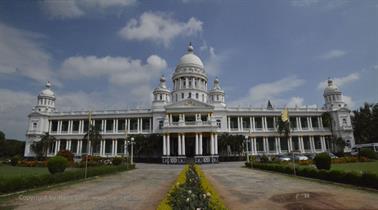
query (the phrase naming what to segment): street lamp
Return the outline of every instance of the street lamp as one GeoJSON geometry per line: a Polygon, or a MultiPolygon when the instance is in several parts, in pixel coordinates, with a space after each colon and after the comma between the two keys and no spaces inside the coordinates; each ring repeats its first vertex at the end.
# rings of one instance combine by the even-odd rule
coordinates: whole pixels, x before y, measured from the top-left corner
{"type": "Polygon", "coordinates": [[[245,138],[246,152],[247,163],[249,163],[249,159],[248,148],[248,142],[249,136],[246,135],[245,138]]]}
{"type": "Polygon", "coordinates": [[[131,137],[130,141],[126,142],[131,145],[131,152],[130,156],[131,154],[130,161],[131,165],[135,164],[133,162],[133,145],[135,144],[134,137],[131,137]]]}

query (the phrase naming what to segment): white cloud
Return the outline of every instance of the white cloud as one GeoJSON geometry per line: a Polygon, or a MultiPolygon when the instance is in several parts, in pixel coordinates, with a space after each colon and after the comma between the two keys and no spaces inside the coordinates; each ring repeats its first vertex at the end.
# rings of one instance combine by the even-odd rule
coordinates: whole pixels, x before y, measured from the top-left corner
{"type": "Polygon", "coordinates": [[[183,35],[187,36],[195,34],[202,31],[202,27],[203,23],[192,16],[187,22],[180,22],[174,19],[170,16],[164,13],[160,13],[144,12],[139,18],[139,20],[135,19],[131,19],[119,32],[119,35],[123,38],[129,40],[136,40],[141,41],[146,40],[160,43],[164,44],[165,47],[169,46],[170,42],[179,35],[183,35]]]}
{"type": "Polygon", "coordinates": [[[301,97],[296,96],[291,98],[290,99],[287,103],[287,107],[302,107],[303,105],[304,99],[301,97]]]}
{"type": "Polygon", "coordinates": [[[85,15],[88,11],[93,9],[102,10],[114,7],[125,7],[134,4],[137,0],[45,0],[40,2],[42,10],[49,16],[52,18],[64,19],[69,18],[76,18],[85,15]]]}
{"type": "Polygon", "coordinates": [[[279,96],[298,87],[304,84],[305,80],[297,78],[296,76],[291,76],[269,83],[265,83],[259,84],[250,88],[247,96],[245,96],[234,102],[233,104],[238,105],[240,104],[245,105],[253,105],[258,106],[266,104],[269,99],[276,104],[288,103],[286,102],[288,101],[283,99],[279,96]]]}
{"type": "MultiPolygon", "coordinates": [[[[339,87],[345,86],[346,85],[351,82],[358,80],[359,80],[360,76],[361,75],[357,72],[355,72],[343,77],[335,78],[332,79],[335,85],[339,87]]],[[[323,80],[325,81],[321,81],[318,85],[318,89],[323,89],[327,86],[328,80],[323,80]]]]}
{"type": "Polygon", "coordinates": [[[51,59],[50,54],[45,51],[39,42],[42,37],[42,35],[14,28],[10,26],[0,23],[0,74],[8,74],[25,76],[34,80],[41,81],[46,81],[52,79],[52,73],[50,69],[49,63],[51,59]]]}
{"type": "Polygon", "coordinates": [[[349,109],[354,109],[356,105],[357,104],[353,101],[352,97],[344,95],[342,96],[344,101],[347,105],[349,109]]]}
{"type": "Polygon", "coordinates": [[[335,9],[340,7],[349,2],[345,0],[304,0],[291,0],[290,2],[292,6],[296,7],[307,8],[313,7],[315,6],[320,8],[329,10],[331,9],[335,9]]]}
{"type": "Polygon", "coordinates": [[[151,78],[157,78],[161,71],[167,67],[167,64],[165,60],[156,55],[152,55],[148,57],[147,61],[144,65],[141,60],[135,59],[135,60],[125,57],[112,57],[108,56],[104,57],[88,56],[85,57],[79,56],[67,58],[63,63],[60,71],[65,78],[78,79],[88,77],[107,77],[111,83],[120,86],[132,84],[147,84],[151,78]]]}
{"type": "Polygon", "coordinates": [[[341,50],[336,49],[323,53],[325,54],[323,54],[318,57],[324,60],[328,60],[340,58],[346,55],[347,53],[348,52],[341,50]]]}

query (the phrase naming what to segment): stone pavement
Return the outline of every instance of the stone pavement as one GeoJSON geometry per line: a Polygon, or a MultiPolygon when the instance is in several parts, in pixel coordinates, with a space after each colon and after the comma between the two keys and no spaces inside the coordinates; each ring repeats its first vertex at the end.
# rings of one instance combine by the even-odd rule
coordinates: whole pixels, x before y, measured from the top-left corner
{"type": "Polygon", "coordinates": [[[0,209],[7,206],[12,208],[33,210],[31,209],[78,209],[82,210],[89,209],[126,209],[139,210],[155,209],[160,201],[165,195],[175,180],[183,166],[174,165],[146,164],[137,164],[137,169],[101,177],[87,181],[55,188],[40,192],[26,195],[21,195],[10,201],[5,204],[0,205],[0,209]]]}
{"type": "Polygon", "coordinates": [[[223,163],[212,165],[203,165],[201,166],[210,182],[214,184],[216,189],[227,205],[231,209],[239,210],[248,209],[267,209],[271,210],[276,209],[378,209],[378,193],[375,191],[359,190],[353,187],[347,187],[339,185],[329,184],[311,180],[257,170],[242,168],[244,162],[233,162],[231,163],[223,163]]]}

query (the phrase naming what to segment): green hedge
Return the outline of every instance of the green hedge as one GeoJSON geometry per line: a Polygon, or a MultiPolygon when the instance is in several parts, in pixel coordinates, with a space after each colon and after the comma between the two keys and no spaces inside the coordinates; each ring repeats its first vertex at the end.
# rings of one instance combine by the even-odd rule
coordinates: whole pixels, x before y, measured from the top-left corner
{"type": "MultiPolygon", "coordinates": [[[[84,179],[84,169],[79,169],[77,170],[68,171],[61,173],[52,174],[34,175],[24,175],[12,177],[10,178],[0,177],[0,194],[4,194],[38,187],[46,186],[59,183],[76,180],[84,179]]],[[[135,165],[131,166],[121,165],[123,166],[109,166],[89,167],[87,173],[87,177],[90,177],[124,171],[135,168],[135,165]]]]}
{"type": "MultiPolygon", "coordinates": [[[[318,170],[314,168],[306,167],[297,167],[296,170],[296,175],[300,176],[319,179],[335,182],[360,186],[378,189],[378,175],[371,173],[366,173],[348,172],[333,170],[318,170]]],[[[252,163],[253,168],[279,172],[289,174],[293,174],[293,168],[287,165],[273,164],[252,163]]],[[[251,167],[251,163],[246,163],[246,167],[251,167]]]]}

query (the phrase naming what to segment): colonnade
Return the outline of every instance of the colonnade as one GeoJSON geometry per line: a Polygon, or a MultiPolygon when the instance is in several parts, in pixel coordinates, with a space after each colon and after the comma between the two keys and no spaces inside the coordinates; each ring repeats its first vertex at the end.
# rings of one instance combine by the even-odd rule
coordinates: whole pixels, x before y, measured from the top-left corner
{"type": "MultiPolygon", "coordinates": [[[[171,140],[172,133],[165,133],[167,134],[163,134],[163,156],[170,156],[176,153],[170,149],[176,149],[176,148],[172,147],[172,138],[171,140]]],[[[177,154],[180,156],[185,156],[186,154],[185,146],[187,142],[186,139],[186,134],[184,133],[173,134],[177,135],[177,154]]],[[[202,156],[204,153],[203,147],[204,138],[204,134],[202,133],[196,133],[194,134],[195,138],[195,156],[202,156]]],[[[218,137],[217,133],[209,133],[210,153],[210,155],[217,155],[218,153],[218,137]]]]}

